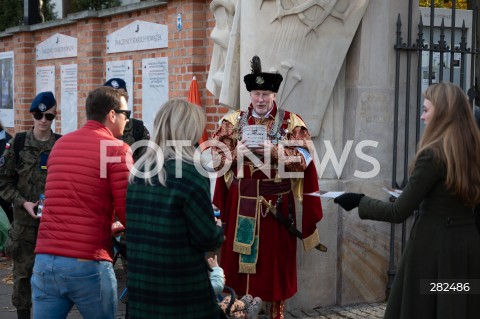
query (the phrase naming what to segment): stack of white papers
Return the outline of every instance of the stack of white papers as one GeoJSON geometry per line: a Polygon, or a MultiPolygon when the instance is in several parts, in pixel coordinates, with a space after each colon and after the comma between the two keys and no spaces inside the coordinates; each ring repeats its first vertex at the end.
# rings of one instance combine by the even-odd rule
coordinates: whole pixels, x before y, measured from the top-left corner
{"type": "MultiPolygon", "coordinates": [[[[335,198],[345,193],[344,191],[327,191],[329,192],[322,191],[318,191],[320,192],[304,193],[304,195],[310,196],[314,196],[324,198],[335,198]]],[[[402,190],[383,187],[382,189],[388,193],[392,196],[396,198],[398,198],[402,192],[402,190]]]]}
{"type": "Polygon", "coordinates": [[[345,193],[344,191],[334,191],[322,192],[318,191],[320,192],[306,193],[304,193],[304,195],[313,196],[324,198],[335,198],[345,193]]]}
{"type": "Polygon", "coordinates": [[[402,192],[402,190],[389,188],[385,187],[381,188],[392,196],[396,198],[398,198],[402,192]]]}

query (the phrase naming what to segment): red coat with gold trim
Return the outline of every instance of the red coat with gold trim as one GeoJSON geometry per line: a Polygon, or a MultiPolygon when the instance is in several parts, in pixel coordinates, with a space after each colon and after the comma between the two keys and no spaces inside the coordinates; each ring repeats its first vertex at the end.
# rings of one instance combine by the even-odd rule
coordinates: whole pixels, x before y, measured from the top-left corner
{"type": "MultiPolygon", "coordinates": [[[[268,133],[275,124],[275,118],[277,114],[277,108],[275,104],[268,117],[261,119],[252,116],[252,106],[250,106],[246,114],[240,111],[235,112],[224,117],[220,126],[214,134],[215,139],[225,144],[232,153],[233,161],[231,168],[225,175],[218,178],[216,184],[213,203],[221,210],[221,218],[225,223],[225,229],[226,241],[222,248],[221,265],[224,269],[226,278],[226,284],[232,287],[240,295],[247,293],[261,298],[266,301],[276,301],[288,299],[297,292],[296,245],[297,238],[275,219],[273,215],[267,212],[266,207],[260,205],[257,225],[258,241],[258,254],[256,262],[255,273],[239,273],[239,254],[233,251],[237,222],[237,217],[239,209],[239,182],[255,180],[272,184],[273,175],[268,176],[246,159],[243,176],[237,176],[236,157],[235,149],[241,124],[241,117],[246,115],[247,125],[266,125],[268,133]]],[[[302,119],[296,114],[285,111],[278,134],[274,138],[279,136],[280,140],[297,141],[297,147],[284,147],[284,155],[289,156],[297,156],[297,161],[284,162],[286,172],[303,172],[304,179],[290,179],[291,185],[291,191],[282,197],[278,206],[278,212],[296,223],[295,197],[302,202],[303,212],[301,218],[303,241],[305,250],[309,250],[320,243],[316,223],[322,219],[322,209],[319,197],[302,195],[318,191],[318,179],[314,162],[307,163],[301,152],[308,151],[309,133],[302,119]]],[[[271,158],[271,167],[277,167],[279,157],[277,144],[272,151],[271,158]]],[[[260,193],[265,199],[276,203],[279,196],[275,194],[267,195],[260,193]]],[[[227,163],[225,155],[221,152],[223,164],[227,163]]],[[[272,174],[277,174],[274,169],[272,174]]]]}

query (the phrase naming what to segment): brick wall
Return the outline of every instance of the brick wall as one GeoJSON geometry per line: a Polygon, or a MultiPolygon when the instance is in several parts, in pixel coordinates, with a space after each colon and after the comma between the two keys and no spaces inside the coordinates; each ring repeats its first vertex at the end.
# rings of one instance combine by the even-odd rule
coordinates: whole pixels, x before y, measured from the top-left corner
{"type": "MultiPolygon", "coordinates": [[[[134,69],[134,115],[139,118],[142,111],[142,59],[149,58],[168,57],[169,71],[169,98],[187,98],[189,86],[193,76],[196,76],[200,92],[202,104],[207,113],[208,122],[207,127],[209,134],[214,130],[219,119],[229,110],[217,105],[217,101],[205,88],[210,60],[213,49],[213,43],[209,37],[215,22],[209,7],[211,0],[180,0],[164,2],[152,1],[139,3],[95,13],[87,12],[73,14],[62,20],[31,26],[22,26],[10,29],[0,35],[0,52],[14,51],[14,93],[15,127],[7,130],[12,133],[29,129],[34,123],[28,111],[35,94],[36,67],[55,65],[56,97],[61,101],[61,80],[60,71],[62,65],[77,64],[78,68],[78,128],[85,123],[85,101],[89,91],[106,80],[106,61],[132,60],[134,69]],[[106,54],[106,36],[135,21],[139,20],[168,25],[169,48],[106,54]],[[35,47],[56,33],[76,37],[78,42],[77,57],[36,61],[35,47]],[[177,13],[182,13],[183,29],[179,32],[176,27],[177,13]]],[[[60,133],[61,121],[61,113],[56,120],[56,131],[60,133]]]]}

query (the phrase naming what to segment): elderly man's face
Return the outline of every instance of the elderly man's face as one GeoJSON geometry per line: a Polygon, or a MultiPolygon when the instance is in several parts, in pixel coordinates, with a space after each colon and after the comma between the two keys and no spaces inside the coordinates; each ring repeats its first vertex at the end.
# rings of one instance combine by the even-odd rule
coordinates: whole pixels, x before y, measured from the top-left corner
{"type": "Polygon", "coordinates": [[[275,98],[275,93],[271,91],[259,90],[252,90],[250,93],[251,102],[255,112],[260,116],[263,117],[272,109],[274,104],[275,98]]]}

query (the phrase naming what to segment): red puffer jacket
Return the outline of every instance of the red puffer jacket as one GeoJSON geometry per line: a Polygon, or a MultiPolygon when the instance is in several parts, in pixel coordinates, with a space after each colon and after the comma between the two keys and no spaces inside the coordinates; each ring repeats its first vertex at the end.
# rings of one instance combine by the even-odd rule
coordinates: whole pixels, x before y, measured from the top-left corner
{"type": "Polygon", "coordinates": [[[111,227],[115,213],[125,226],[126,191],[129,172],[125,161],[132,161],[128,149],[128,145],[116,139],[108,128],[99,122],[89,120],[81,129],[63,136],[57,142],[49,155],[45,195],[46,199],[40,224],[35,251],[36,254],[46,254],[91,260],[103,260],[112,261],[112,253],[111,227]]]}

